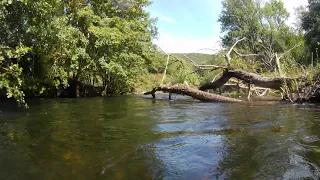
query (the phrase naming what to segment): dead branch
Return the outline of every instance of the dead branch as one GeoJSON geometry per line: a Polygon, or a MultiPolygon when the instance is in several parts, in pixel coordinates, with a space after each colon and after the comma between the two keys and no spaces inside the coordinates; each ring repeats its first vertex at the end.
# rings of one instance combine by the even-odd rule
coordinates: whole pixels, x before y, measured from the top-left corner
{"type": "Polygon", "coordinates": [[[279,58],[280,59],[285,55],[292,51],[294,49],[300,46],[301,46],[301,42],[300,44],[297,44],[285,52],[280,55],[279,58]]]}
{"type": "Polygon", "coordinates": [[[265,91],[260,94],[259,93],[257,90],[258,90],[258,89],[254,91],[258,97],[259,95],[260,97],[265,95],[270,89],[268,88],[264,90],[265,91]]]}
{"type": "Polygon", "coordinates": [[[211,82],[214,82],[218,76],[222,74],[224,72],[221,72],[219,73],[215,76],[211,82]]]}
{"type": "Polygon", "coordinates": [[[196,89],[188,87],[189,86],[160,86],[152,89],[154,90],[144,93],[144,95],[152,95],[154,99],[155,97],[155,93],[158,91],[162,91],[167,93],[171,93],[180,94],[186,95],[198,100],[205,102],[220,102],[239,103],[244,103],[244,101],[238,99],[226,97],[218,95],[213,94],[196,89]]]}
{"type": "Polygon", "coordinates": [[[257,56],[259,56],[259,54],[242,54],[238,52],[234,49],[233,50],[238,56],[243,57],[257,56]]]}
{"type": "MultiPolygon", "coordinates": [[[[185,54],[183,52],[184,57],[186,57],[191,63],[193,65],[196,67],[201,69],[201,68],[206,67],[210,67],[219,69],[222,68],[222,69],[226,67],[214,65],[200,65],[195,62],[195,61],[190,58],[185,54]]],[[[210,70],[208,69],[202,69],[204,70],[210,70]]]]}
{"type": "MultiPolygon", "coordinates": [[[[283,53],[282,53],[279,57],[277,53],[275,53],[276,63],[280,76],[280,77],[284,77],[284,75],[281,69],[280,59],[285,55],[287,54],[294,49],[300,46],[302,44],[297,44],[291,48],[287,51],[283,53]]],[[[290,89],[286,81],[284,81],[284,87],[282,89],[283,92],[287,94],[288,99],[292,102],[293,102],[292,97],[289,96],[292,96],[292,93],[290,93],[290,89]]]]}
{"type": "Polygon", "coordinates": [[[227,62],[227,66],[230,67],[231,57],[231,55],[230,55],[233,50],[234,47],[240,42],[246,39],[246,37],[243,38],[238,40],[237,40],[230,49],[225,56],[226,62],[227,62]]]}
{"type": "Polygon", "coordinates": [[[249,100],[251,96],[251,85],[252,84],[248,83],[248,87],[247,96],[247,100],[249,100]]]}
{"type": "Polygon", "coordinates": [[[187,55],[183,53],[183,56],[187,58],[194,66],[198,67],[198,64],[190,58],[187,56],[185,56],[187,55]]]}
{"type": "Polygon", "coordinates": [[[280,77],[283,77],[283,74],[281,68],[280,59],[277,54],[277,52],[275,55],[277,68],[279,73],[280,77]]]}
{"type": "Polygon", "coordinates": [[[168,66],[170,57],[170,55],[167,55],[167,60],[165,69],[163,75],[160,85],[163,85],[163,83],[165,79],[168,66]]]}
{"type": "Polygon", "coordinates": [[[199,88],[202,90],[215,89],[220,87],[229,81],[229,79],[233,77],[243,81],[246,83],[253,84],[260,87],[273,89],[280,90],[281,90],[282,87],[284,82],[288,84],[290,84],[292,79],[290,78],[274,78],[266,77],[253,73],[248,72],[238,69],[233,70],[229,69],[225,70],[222,76],[214,82],[211,82],[204,85],[199,88]]]}

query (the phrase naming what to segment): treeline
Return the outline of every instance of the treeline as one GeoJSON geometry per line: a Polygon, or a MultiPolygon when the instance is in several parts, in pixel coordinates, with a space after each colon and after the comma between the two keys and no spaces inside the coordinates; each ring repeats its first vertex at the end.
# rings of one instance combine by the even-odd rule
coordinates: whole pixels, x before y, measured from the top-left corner
{"type": "Polygon", "coordinates": [[[134,86],[135,79],[152,69],[155,48],[151,41],[156,34],[155,20],[151,19],[149,15],[144,8],[151,3],[147,0],[72,0],[2,0],[0,4],[0,85],[2,95],[5,94],[7,98],[13,97],[21,104],[25,103],[24,96],[48,96],[50,92],[70,86],[70,82],[75,82],[74,95],[79,96],[78,84],[103,87],[103,94],[123,94],[131,91],[134,86]]]}
{"type": "MultiPolygon", "coordinates": [[[[40,97],[59,96],[61,90],[68,90],[67,95],[76,97],[81,95],[83,90],[95,91],[87,94],[124,94],[145,87],[153,86],[160,82],[165,66],[167,55],[163,53],[152,44],[152,40],[157,36],[156,20],[152,19],[144,8],[151,4],[149,0],[39,0],[35,1],[27,0],[2,0],[0,4],[0,97],[14,98],[21,104],[25,104],[24,97],[42,96],[40,97]]],[[[222,0],[223,9],[220,14],[219,19],[223,35],[222,40],[224,48],[231,47],[238,39],[246,37],[244,41],[239,42],[232,53],[232,66],[253,72],[265,74],[277,73],[277,58],[281,57],[280,65],[285,77],[309,68],[316,72],[318,67],[320,40],[320,2],[316,0],[309,0],[308,6],[297,9],[298,16],[295,27],[287,24],[289,14],[281,0],[222,0]]],[[[184,55],[174,54],[170,60],[168,75],[164,83],[173,84],[187,82],[192,86],[198,86],[213,79],[221,72],[217,71],[199,71],[190,65],[184,55]]],[[[224,63],[225,49],[210,57],[197,54],[188,55],[193,59],[197,59],[199,64],[219,64],[224,63]]]]}

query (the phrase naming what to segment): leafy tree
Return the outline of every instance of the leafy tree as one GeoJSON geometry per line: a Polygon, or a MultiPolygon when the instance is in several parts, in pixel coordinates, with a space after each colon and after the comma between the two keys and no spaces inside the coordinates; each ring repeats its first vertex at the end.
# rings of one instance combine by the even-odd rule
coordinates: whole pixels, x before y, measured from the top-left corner
{"type": "Polygon", "coordinates": [[[320,2],[317,0],[308,0],[308,5],[306,11],[302,11],[301,13],[301,17],[302,27],[305,32],[305,39],[310,51],[314,54],[314,57],[319,57],[320,53],[318,49],[319,48],[320,36],[320,28],[319,30],[320,24],[320,2]]]}
{"type": "MultiPolygon", "coordinates": [[[[268,71],[269,70],[273,70],[275,65],[275,54],[284,52],[294,46],[294,45],[303,43],[303,40],[301,31],[296,32],[286,25],[285,23],[289,16],[289,14],[285,8],[281,0],[271,0],[264,3],[258,0],[225,0],[222,2],[223,8],[218,21],[221,23],[222,31],[226,34],[222,37],[224,46],[231,46],[237,38],[245,37],[248,39],[239,43],[237,47],[245,51],[249,51],[260,55],[260,59],[268,71]]],[[[302,53],[303,46],[299,46],[299,50],[295,50],[295,54],[300,58],[301,54],[297,55],[298,52],[302,53]]]]}
{"type": "Polygon", "coordinates": [[[151,3],[147,0],[137,0],[133,1],[121,0],[116,1],[110,0],[101,1],[91,0],[40,0],[36,1],[24,0],[3,0],[0,5],[0,43],[2,52],[0,64],[2,76],[2,82],[7,82],[0,85],[0,89],[7,88],[8,97],[23,97],[21,87],[32,91],[33,95],[54,89],[65,88],[69,86],[70,82],[85,83],[92,79],[104,86],[107,94],[122,94],[130,91],[133,87],[135,79],[152,65],[152,58],[155,51],[151,41],[156,34],[155,22],[143,8],[151,3]],[[10,66],[14,69],[14,73],[7,70],[10,66]],[[9,87],[16,87],[16,91],[12,91],[9,87]],[[14,78],[8,77],[10,73],[14,78]]]}
{"type": "Polygon", "coordinates": [[[16,47],[16,49],[12,49],[9,47],[4,46],[0,46],[0,89],[5,89],[7,98],[9,98],[14,97],[20,105],[23,105],[27,107],[25,103],[24,96],[25,96],[22,90],[21,89],[22,81],[21,77],[22,69],[19,65],[18,63],[21,59],[21,55],[22,56],[29,51],[29,48],[23,47],[25,46],[16,47]]]}
{"type": "Polygon", "coordinates": [[[229,46],[233,44],[235,38],[245,37],[249,40],[240,44],[245,48],[247,48],[253,51],[260,37],[262,29],[261,23],[259,21],[261,13],[262,13],[258,3],[253,0],[225,0],[221,2],[223,7],[218,20],[221,24],[221,30],[225,35],[222,40],[224,46],[229,46]]]}

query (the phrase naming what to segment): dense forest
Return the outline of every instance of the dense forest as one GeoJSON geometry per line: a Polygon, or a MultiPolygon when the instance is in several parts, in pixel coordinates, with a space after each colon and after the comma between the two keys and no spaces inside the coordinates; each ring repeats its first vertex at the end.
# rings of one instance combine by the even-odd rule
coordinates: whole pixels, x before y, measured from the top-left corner
{"type": "Polygon", "coordinates": [[[290,15],[281,0],[270,0],[265,2],[258,0],[222,0],[223,8],[218,19],[221,25],[223,49],[214,55],[188,54],[167,54],[152,43],[157,36],[156,19],[152,19],[145,8],[152,3],[147,0],[105,0],[101,1],[85,0],[2,0],[0,7],[0,96],[6,98],[15,98],[20,105],[26,105],[25,97],[72,97],[122,94],[145,91],[162,83],[170,85],[186,82],[193,87],[198,87],[216,78],[224,69],[199,69],[189,62],[195,61],[199,64],[206,64],[225,65],[225,55],[230,47],[238,42],[232,53],[228,53],[232,58],[231,67],[269,76],[294,77],[305,76],[312,80],[319,71],[318,67],[320,40],[320,2],[316,0],[308,0],[308,7],[299,7],[296,11],[298,15],[295,26],[286,24],[290,15]],[[167,78],[162,78],[165,70],[167,78]]]}

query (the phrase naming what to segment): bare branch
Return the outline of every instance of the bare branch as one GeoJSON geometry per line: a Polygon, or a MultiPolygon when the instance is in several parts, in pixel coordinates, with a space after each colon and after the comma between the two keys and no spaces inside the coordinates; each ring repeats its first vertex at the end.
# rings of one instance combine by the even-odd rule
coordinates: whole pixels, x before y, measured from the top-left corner
{"type": "MultiPolygon", "coordinates": [[[[256,89],[255,92],[259,97],[266,95],[266,93],[270,90],[268,87],[267,89],[263,89],[264,91],[260,94],[258,91],[260,89],[256,89]]],[[[261,90],[262,90],[262,89],[261,89],[261,90]]]]}
{"type": "Polygon", "coordinates": [[[165,79],[168,66],[170,58],[170,55],[168,55],[167,58],[166,66],[164,71],[162,79],[160,85],[161,83],[161,87],[162,86],[165,79]]]}
{"type": "Polygon", "coordinates": [[[193,65],[197,67],[199,67],[199,65],[197,63],[187,56],[185,56],[187,55],[183,53],[184,57],[185,57],[189,60],[190,60],[193,65]]]}
{"type": "Polygon", "coordinates": [[[225,69],[225,67],[220,66],[217,66],[213,67],[209,68],[211,67],[199,67],[200,70],[210,70],[213,71],[211,70],[221,69],[225,69]]]}
{"type": "Polygon", "coordinates": [[[200,49],[194,52],[194,53],[198,53],[200,51],[205,51],[203,50],[208,51],[212,51],[213,52],[218,50],[218,47],[217,49],[207,48],[203,48],[201,49],[200,49]]]}
{"type": "Polygon", "coordinates": [[[89,64],[81,69],[81,72],[85,70],[91,66],[91,63],[89,63],[89,64]]]}
{"type": "MultiPolygon", "coordinates": [[[[296,45],[287,51],[283,53],[282,53],[279,57],[277,53],[275,53],[276,60],[276,64],[278,68],[280,76],[284,78],[284,76],[281,70],[280,59],[285,55],[294,49],[300,46],[302,44],[296,44],[296,45]]],[[[282,89],[281,87],[282,92],[286,94],[288,99],[292,102],[293,102],[292,98],[292,94],[288,85],[286,81],[284,81],[284,85],[282,89]]]]}
{"type": "Polygon", "coordinates": [[[160,46],[156,45],[157,48],[161,50],[161,52],[167,55],[168,55],[160,46]]]}
{"type": "Polygon", "coordinates": [[[188,76],[195,73],[199,72],[199,71],[203,69],[198,69],[186,75],[187,76],[188,76]]]}
{"type": "Polygon", "coordinates": [[[251,100],[250,99],[252,93],[251,92],[251,84],[249,82],[248,87],[247,96],[247,100],[251,100]]]}
{"type": "Polygon", "coordinates": [[[238,56],[243,57],[255,56],[259,56],[259,54],[242,54],[238,52],[234,49],[233,50],[238,56]]]}
{"type": "Polygon", "coordinates": [[[231,57],[230,55],[234,47],[240,42],[246,39],[246,37],[243,38],[238,40],[233,44],[233,45],[225,56],[226,62],[227,62],[227,66],[230,67],[231,57]]]}
{"type": "Polygon", "coordinates": [[[276,60],[276,64],[281,78],[282,76],[283,78],[283,73],[282,73],[280,61],[280,56],[279,58],[276,52],[275,56],[276,60]]]}
{"type": "Polygon", "coordinates": [[[214,53],[216,51],[218,51],[222,49],[221,43],[222,45],[221,40],[219,40],[215,42],[214,45],[218,44],[219,47],[214,48],[216,49],[210,48],[203,48],[196,51],[193,53],[198,53],[200,51],[204,50],[208,51],[212,51],[214,53]]]}
{"type": "Polygon", "coordinates": [[[281,54],[278,58],[280,59],[285,55],[292,51],[294,49],[302,45],[300,44],[302,43],[298,44],[297,44],[287,51],[281,54]]]}
{"type": "Polygon", "coordinates": [[[225,69],[226,67],[214,65],[200,65],[195,62],[195,61],[190,58],[185,54],[183,52],[183,54],[195,67],[205,70],[211,70],[218,69],[220,68],[225,69]],[[211,69],[209,68],[202,68],[205,67],[212,67],[211,69]]]}
{"type": "Polygon", "coordinates": [[[218,76],[222,74],[224,72],[221,72],[219,73],[215,76],[211,82],[214,82],[218,76]]]}
{"type": "Polygon", "coordinates": [[[217,67],[222,68],[222,66],[212,65],[196,65],[196,67],[217,67]]]}
{"type": "Polygon", "coordinates": [[[296,45],[292,47],[292,48],[287,51],[283,53],[282,53],[279,57],[277,53],[274,53],[276,61],[276,63],[280,76],[283,77],[283,74],[281,69],[280,60],[283,56],[287,54],[294,49],[302,45],[300,44],[296,44],[296,45]]]}

